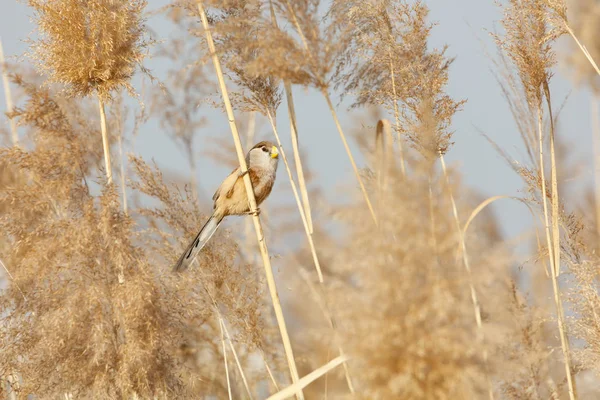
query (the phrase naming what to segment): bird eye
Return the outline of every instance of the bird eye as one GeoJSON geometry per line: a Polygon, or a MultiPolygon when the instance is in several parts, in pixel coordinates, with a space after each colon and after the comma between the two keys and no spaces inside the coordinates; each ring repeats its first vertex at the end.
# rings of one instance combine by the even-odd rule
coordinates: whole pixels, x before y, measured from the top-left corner
{"type": "Polygon", "coordinates": [[[263,152],[268,152],[268,149],[264,146],[262,147],[261,148],[263,152]]]}

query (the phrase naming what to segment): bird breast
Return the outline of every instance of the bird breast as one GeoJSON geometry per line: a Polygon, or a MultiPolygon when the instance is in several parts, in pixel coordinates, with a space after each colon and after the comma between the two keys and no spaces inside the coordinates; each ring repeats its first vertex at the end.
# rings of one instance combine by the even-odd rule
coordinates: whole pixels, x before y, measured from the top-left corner
{"type": "MultiPolygon", "coordinates": [[[[234,171],[226,180],[220,189],[214,205],[216,214],[224,216],[245,214],[250,211],[243,178],[239,176],[239,172],[234,171]],[[227,181],[233,181],[235,178],[235,182],[231,185],[227,181]]],[[[261,204],[271,192],[275,178],[275,170],[271,168],[261,168],[251,167],[249,170],[249,176],[251,180],[257,205],[261,204]]]]}

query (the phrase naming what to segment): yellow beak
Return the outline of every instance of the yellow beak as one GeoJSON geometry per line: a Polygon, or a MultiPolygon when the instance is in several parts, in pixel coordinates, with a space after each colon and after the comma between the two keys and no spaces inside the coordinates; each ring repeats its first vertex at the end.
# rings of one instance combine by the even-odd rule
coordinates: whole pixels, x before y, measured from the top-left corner
{"type": "Polygon", "coordinates": [[[278,158],[279,153],[277,148],[276,146],[272,146],[271,153],[271,157],[274,158],[278,158]]]}

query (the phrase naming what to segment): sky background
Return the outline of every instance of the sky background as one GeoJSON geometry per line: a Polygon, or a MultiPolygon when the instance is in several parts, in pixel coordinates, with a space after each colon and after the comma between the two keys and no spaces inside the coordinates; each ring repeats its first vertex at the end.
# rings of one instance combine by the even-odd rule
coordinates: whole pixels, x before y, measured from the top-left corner
{"type": "MultiPolygon", "coordinates": [[[[431,8],[430,20],[439,23],[432,31],[431,47],[449,46],[447,56],[457,57],[451,68],[448,92],[454,99],[468,99],[462,111],[453,120],[454,144],[447,156],[447,163],[460,169],[464,182],[485,196],[502,195],[518,195],[523,186],[522,182],[480,133],[485,133],[509,154],[519,157],[524,153],[521,139],[500,89],[491,71],[493,65],[486,53],[495,55],[496,49],[489,32],[498,30],[501,11],[492,0],[432,0],[424,2],[431,8]]],[[[307,163],[316,173],[315,182],[323,187],[328,198],[333,200],[338,182],[352,182],[352,171],[324,99],[317,93],[295,88],[296,104],[302,148],[306,150],[307,163]]],[[[571,183],[590,183],[593,178],[590,125],[589,94],[586,90],[578,90],[569,79],[568,67],[560,62],[552,83],[554,106],[560,106],[569,97],[561,115],[558,134],[567,139],[571,145],[571,156],[582,160],[584,167],[576,175],[568,177],[571,183]]],[[[231,170],[201,155],[209,145],[207,136],[222,135],[231,138],[225,115],[217,111],[209,111],[210,121],[197,140],[195,150],[199,161],[197,179],[201,187],[201,200],[207,203],[218,184],[231,170]]],[[[141,128],[135,147],[125,149],[140,155],[147,160],[153,159],[162,167],[185,174],[189,171],[183,155],[169,137],[162,132],[154,120],[141,128]]],[[[0,33],[6,57],[22,54],[28,48],[24,40],[35,29],[30,20],[32,12],[27,6],[14,0],[1,0],[0,33]]],[[[531,230],[531,217],[526,209],[518,203],[505,201],[493,206],[494,211],[502,222],[502,227],[507,239],[531,230]]],[[[172,33],[172,25],[160,17],[151,17],[147,23],[156,33],[159,39],[167,39],[172,33]]],[[[169,66],[164,59],[152,58],[145,63],[159,79],[166,80],[165,72],[169,66]]],[[[283,108],[278,123],[285,147],[291,155],[288,124],[283,108]]],[[[352,113],[346,111],[345,104],[338,109],[345,130],[349,132],[357,122],[352,113]]],[[[278,183],[281,190],[291,197],[287,176],[281,167],[278,183]]],[[[154,10],[166,4],[166,0],[148,0],[148,10],[154,10]]],[[[257,132],[257,139],[268,138],[270,134],[264,123],[257,132]]],[[[564,39],[557,48],[558,56],[567,52],[568,40],[564,39]]],[[[5,109],[4,96],[0,96],[0,109],[5,109]]],[[[4,116],[0,116],[0,124],[8,123],[4,116]]],[[[365,121],[374,125],[376,121],[365,121]]]]}

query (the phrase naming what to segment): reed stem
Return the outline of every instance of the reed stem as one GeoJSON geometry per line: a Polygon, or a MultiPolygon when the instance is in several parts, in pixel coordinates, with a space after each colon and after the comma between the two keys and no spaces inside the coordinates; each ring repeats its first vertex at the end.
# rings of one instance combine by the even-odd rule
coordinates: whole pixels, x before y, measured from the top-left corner
{"type": "MultiPolygon", "coordinates": [[[[243,178],[249,203],[249,208],[253,213],[252,217],[265,271],[267,282],[283,344],[285,353],[293,385],[297,383],[299,379],[292,348],[275,282],[265,238],[260,218],[257,212],[257,206],[252,185],[249,174],[244,174],[243,178]]],[[[220,91],[223,99],[242,174],[248,170],[240,138],[221,67],[216,51],[205,10],[200,0],[197,4],[208,46],[214,66],[219,84],[220,91]]],[[[295,393],[299,400],[305,399],[300,387],[295,393]]]]}
{"type": "MultiPolygon", "coordinates": [[[[454,218],[456,223],[461,249],[461,253],[468,280],[471,299],[473,307],[477,328],[477,338],[480,344],[484,345],[484,337],[481,314],[481,308],[475,288],[472,275],[472,270],[466,248],[464,233],[460,223],[456,202],[454,197],[447,170],[444,155],[439,153],[443,173],[445,177],[446,183],[448,189],[454,218]]],[[[488,386],[488,396],[490,400],[494,400],[493,388],[489,374],[488,367],[488,351],[484,348],[482,352],[488,386]]]]}
{"type": "Polygon", "coordinates": [[[390,71],[392,84],[393,96],[394,114],[396,126],[396,130],[398,134],[397,138],[399,154],[401,171],[403,177],[406,178],[406,168],[405,163],[402,143],[402,139],[399,133],[400,122],[398,105],[397,102],[397,94],[395,80],[394,67],[392,59],[391,49],[388,49],[389,56],[390,60],[390,71]]]}
{"type": "MultiPolygon", "coordinates": [[[[310,234],[314,233],[312,215],[304,173],[298,145],[298,137],[297,122],[291,84],[286,80],[284,80],[284,88],[286,96],[286,100],[290,122],[290,131],[295,165],[298,178],[298,182],[302,196],[302,200],[310,234]]],[[[276,27],[278,27],[278,25],[272,1],[270,1],[269,4],[272,24],[276,27]]]]}
{"type": "MultiPolygon", "coordinates": [[[[549,225],[546,184],[545,181],[545,168],[543,147],[543,125],[541,104],[538,107],[538,140],[540,163],[540,174],[542,190],[542,197],[544,213],[544,221],[547,245],[551,268],[550,275],[552,282],[555,304],[557,312],[557,320],[562,350],[565,363],[565,370],[569,391],[569,396],[570,400],[576,400],[576,391],[571,372],[571,365],[570,352],[566,333],[564,317],[564,312],[557,279],[559,272],[554,245],[555,245],[549,225]]],[[[556,173],[555,158],[551,158],[553,180],[556,179],[556,173]]],[[[557,199],[558,193],[553,193],[553,201],[557,199]]],[[[553,181],[552,186],[555,190],[555,182],[553,181]]],[[[553,157],[553,150],[551,154],[553,157]]]]}
{"type": "Polygon", "coordinates": [[[310,231],[308,224],[307,216],[303,208],[293,177],[287,158],[279,137],[274,119],[271,112],[267,110],[267,116],[270,122],[273,132],[278,144],[285,167],[289,177],[292,189],[303,224],[308,241],[320,284],[323,283],[323,277],[322,272],[311,232],[310,231]]]}
{"type": "Polygon", "coordinates": [[[98,98],[98,103],[100,112],[101,122],[101,127],[103,147],[107,182],[109,185],[112,184],[112,175],[111,162],[109,140],[108,138],[107,127],[105,109],[104,103],[100,96],[98,98]]]}
{"type": "Polygon", "coordinates": [[[329,95],[325,88],[324,90],[323,88],[322,93],[327,103],[337,129],[351,164],[355,175],[368,207],[371,214],[372,218],[376,225],[378,225],[378,221],[367,191],[351,151],[340,123],[336,112],[329,95]]]}
{"type": "MultiPolygon", "coordinates": [[[[4,89],[7,113],[11,113],[14,109],[7,71],[5,64],[4,54],[3,49],[2,42],[0,39],[0,69],[2,72],[2,77],[4,89]]],[[[13,118],[9,118],[9,122],[11,131],[11,135],[12,143],[14,146],[18,145],[18,133],[16,123],[13,118]]]]}

